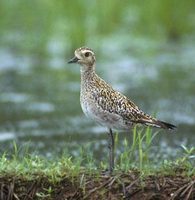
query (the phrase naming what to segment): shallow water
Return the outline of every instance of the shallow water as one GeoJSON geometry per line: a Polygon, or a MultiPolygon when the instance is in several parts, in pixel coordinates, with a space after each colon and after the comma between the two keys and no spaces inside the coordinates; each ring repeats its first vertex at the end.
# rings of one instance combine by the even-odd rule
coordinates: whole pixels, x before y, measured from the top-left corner
{"type": "MultiPolygon", "coordinates": [[[[28,146],[29,151],[33,153],[40,154],[50,157],[61,154],[66,151],[73,155],[78,155],[81,146],[89,145],[97,158],[101,158],[106,152],[107,137],[106,130],[85,117],[81,110],[79,101],[80,79],[79,67],[76,65],[67,65],[66,62],[69,58],[59,58],[54,56],[42,58],[43,62],[35,62],[32,55],[25,55],[21,58],[12,51],[1,49],[0,54],[1,59],[0,68],[0,81],[1,85],[0,102],[1,113],[0,120],[0,134],[1,152],[8,151],[13,147],[13,140],[22,146],[28,146]]],[[[117,39],[117,35],[111,38],[105,39],[108,43],[103,45],[98,50],[102,53],[97,54],[97,72],[115,88],[128,96],[145,111],[151,114],[155,114],[159,119],[170,122],[178,126],[177,132],[171,132],[161,131],[156,137],[152,145],[151,158],[154,154],[156,158],[174,158],[182,152],[181,144],[189,147],[194,146],[195,134],[195,95],[194,91],[195,80],[194,76],[195,70],[195,50],[190,41],[184,41],[180,43],[165,44],[151,40],[145,39],[145,45],[135,40],[131,45],[127,45],[122,39],[110,48],[109,44],[117,39]]],[[[123,140],[125,136],[131,144],[132,134],[128,133],[119,133],[119,139],[120,143],[117,150],[118,154],[123,151],[123,140]]]]}

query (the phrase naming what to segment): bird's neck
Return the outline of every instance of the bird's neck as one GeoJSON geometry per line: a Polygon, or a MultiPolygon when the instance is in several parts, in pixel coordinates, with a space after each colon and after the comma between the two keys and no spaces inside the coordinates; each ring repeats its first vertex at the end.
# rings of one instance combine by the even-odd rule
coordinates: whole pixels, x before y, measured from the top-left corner
{"type": "Polygon", "coordinates": [[[81,79],[84,78],[82,79],[87,79],[94,76],[95,72],[95,65],[91,65],[93,66],[81,66],[80,70],[81,74],[81,79]]]}
{"type": "Polygon", "coordinates": [[[91,66],[81,66],[80,70],[81,74],[81,87],[85,85],[85,87],[88,83],[93,82],[93,80],[96,76],[95,69],[95,65],[91,66]]]}

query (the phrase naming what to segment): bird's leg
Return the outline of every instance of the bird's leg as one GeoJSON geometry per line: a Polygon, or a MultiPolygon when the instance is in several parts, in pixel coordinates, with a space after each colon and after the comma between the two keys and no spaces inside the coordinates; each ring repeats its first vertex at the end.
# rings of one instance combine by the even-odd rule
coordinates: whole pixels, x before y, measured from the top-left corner
{"type": "Polygon", "coordinates": [[[108,143],[109,155],[109,173],[111,174],[113,172],[114,166],[114,139],[112,129],[109,129],[108,134],[109,139],[108,143]]]}

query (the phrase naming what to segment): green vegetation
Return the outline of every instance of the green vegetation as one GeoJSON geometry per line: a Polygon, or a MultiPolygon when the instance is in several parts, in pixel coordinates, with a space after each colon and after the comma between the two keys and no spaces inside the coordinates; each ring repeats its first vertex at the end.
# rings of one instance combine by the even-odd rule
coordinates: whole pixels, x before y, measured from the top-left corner
{"type": "MultiPolygon", "coordinates": [[[[95,162],[90,153],[81,148],[80,156],[74,158],[67,155],[62,155],[62,157],[55,160],[51,160],[38,156],[29,155],[27,150],[23,151],[23,156],[15,143],[13,144],[14,148],[14,155],[8,156],[5,152],[0,159],[0,182],[1,188],[7,188],[0,191],[1,195],[7,198],[11,193],[11,196],[19,199],[22,196],[30,196],[36,199],[54,199],[56,198],[63,199],[65,195],[67,197],[72,197],[79,196],[79,198],[88,199],[93,199],[95,196],[104,197],[110,193],[119,199],[129,195],[131,196],[132,188],[147,193],[152,191],[154,196],[160,194],[155,193],[154,186],[163,191],[163,196],[172,194],[176,197],[182,197],[182,195],[189,199],[193,196],[195,180],[194,181],[195,171],[193,160],[195,151],[194,147],[189,149],[183,146],[184,152],[182,156],[174,161],[165,161],[157,168],[150,162],[149,155],[152,141],[155,136],[149,128],[139,130],[135,126],[133,133],[133,144],[130,146],[125,138],[124,143],[125,149],[118,159],[118,164],[114,172],[113,176],[106,175],[107,163],[100,163],[100,167],[97,169],[95,162]],[[164,181],[164,186],[162,186],[162,181],[164,181]],[[173,187],[169,184],[174,183],[173,187]],[[135,158],[138,156],[138,160],[135,158]]],[[[118,144],[118,134],[115,139],[118,144]]]]}
{"type": "MultiPolygon", "coordinates": [[[[64,175],[71,177],[76,176],[83,172],[86,172],[90,174],[100,174],[107,169],[107,163],[101,162],[98,168],[92,154],[84,148],[81,147],[79,155],[75,157],[69,156],[65,154],[58,158],[54,160],[47,159],[40,156],[30,155],[27,149],[21,153],[22,151],[18,149],[17,145],[14,142],[14,154],[10,156],[5,153],[1,156],[0,161],[0,175],[12,174],[21,175],[31,179],[31,176],[37,174],[41,174],[48,177],[54,182],[64,175]]],[[[117,166],[115,172],[116,174],[122,172],[127,173],[128,171],[133,169],[139,171],[143,176],[158,173],[172,173],[176,169],[183,168],[187,176],[195,175],[195,170],[193,160],[194,158],[195,148],[182,147],[184,151],[182,156],[174,161],[163,161],[161,165],[157,167],[149,160],[150,148],[153,140],[157,133],[153,134],[150,128],[142,129],[138,131],[136,126],[133,131],[133,141],[132,145],[127,143],[129,142],[124,138],[124,151],[117,160],[117,166]]],[[[118,142],[118,135],[116,135],[115,139],[116,145],[116,149],[118,142]]]]}
{"type": "MultiPolygon", "coordinates": [[[[0,20],[1,34],[6,35],[7,33],[18,34],[17,40],[13,43],[9,45],[15,46],[18,40],[22,40],[20,44],[17,44],[17,47],[24,48],[37,53],[46,48],[49,39],[57,37],[60,41],[64,43],[66,47],[74,49],[76,47],[86,43],[93,43],[105,36],[112,34],[116,32],[125,33],[128,35],[133,35],[131,34],[150,36],[157,38],[163,38],[173,40],[179,39],[186,35],[191,34],[195,31],[194,22],[194,10],[195,4],[193,0],[183,1],[172,0],[174,1],[165,0],[155,1],[151,0],[145,1],[124,1],[122,2],[118,0],[112,1],[110,0],[105,3],[104,1],[97,1],[91,2],[90,0],[84,1],[77,0],[73,1],[66,1],[60,0],[56,2],[50,0],[48,1],[33,1],[18,0],[14,1],[1,1],[0,6],[0,20]]],[[[92,45],[99,45],[96,43],[92,45]]]]}

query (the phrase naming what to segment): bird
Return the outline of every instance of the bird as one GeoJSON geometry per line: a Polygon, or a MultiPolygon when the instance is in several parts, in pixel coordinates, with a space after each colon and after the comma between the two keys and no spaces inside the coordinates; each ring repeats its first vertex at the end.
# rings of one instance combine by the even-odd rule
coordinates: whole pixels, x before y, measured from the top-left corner
{"type": "Polygon", "coordinates": [[[174,125],[157,119],[148,114],[144,113],[136,104],[127,97],[118,91],[117,91],[110,85],[106,82],[99,76],[97,74],[95,70],[96,66],[96,59],[94,51],[90,48],[84,46],[79,48],[75,50],[73,58],[68,61],[68,63],[76,63],[80,65],[81,82],[80,91],[80,101],[81,107],[85,115],[93,120],[99,124],[107,128],[108,132],[108,138],[109,160],[109,173],[112,174],[114,167],[114,141],[113,130],[130,130],[134,125],[138,124],[155,127],[163,129],[172,130],[177,127],[174,125]]]}

